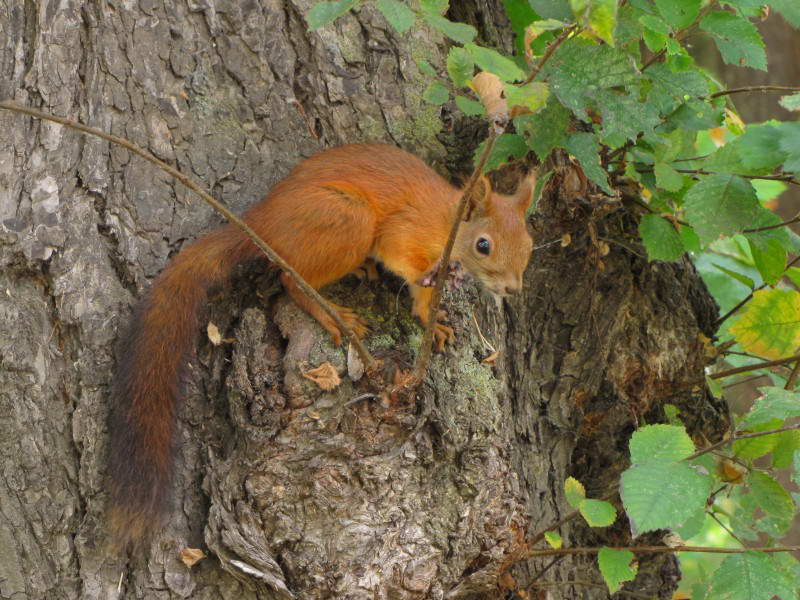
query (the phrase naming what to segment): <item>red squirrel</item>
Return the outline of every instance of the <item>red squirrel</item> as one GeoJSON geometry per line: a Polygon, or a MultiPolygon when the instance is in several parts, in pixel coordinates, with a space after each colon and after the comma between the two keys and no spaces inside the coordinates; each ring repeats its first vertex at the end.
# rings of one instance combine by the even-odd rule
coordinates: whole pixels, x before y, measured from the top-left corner
{"type": "MultiPolygon", "coordinates": [[[[352,144],[325,150],[301,162],[259,202],[246,211],[242,219],[316,290],[340,279],[372,258],[408,282],[413,300],[413,313],[425,324],[428,320],[432,289],[418,284],[438,263],[450,231],[461,192],[416,157],[393,146],[352,144]]],[[[199,238],[172,259],[140,303],[128,333],[112,391],[109,469],[111,485],[110,517],[113,543],[118,549],[139,541],[157,525],[165,509],[171,486],[180,383],[199,325],[199,314],[210,287],[225,281],[237,264],[261,256],[259,249],[236,226],[226,225],[199,238]]],[[[513,197],[493,194],[487,182],[469,218],[460,228],[451,257],[496,295],[503,296],[519,291],[532,248],[524,217],[532,196],[532,180],[526,180],[513,197]]],[[[343,336],[332,319],[301,292],[292,279],[283,273],[280,279],[291,298],[325,328],[338,346],[343,336]]],[[[348,308],[333,306],[359,337],[366,333],[365,322],[348,308]]],[[[435,333],[439,348],[453,339],[453,330],[437,321],[435,333]]]]}

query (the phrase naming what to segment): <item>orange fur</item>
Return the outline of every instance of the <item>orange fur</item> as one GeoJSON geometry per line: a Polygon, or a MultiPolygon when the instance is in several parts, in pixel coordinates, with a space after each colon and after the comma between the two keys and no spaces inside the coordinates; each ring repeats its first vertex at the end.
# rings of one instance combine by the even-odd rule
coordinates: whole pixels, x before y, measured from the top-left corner
{"type": "MultiPolygon", "coordinates": [[[[416,157],[394,147],[381,145],[350,145],[327,150],[300,163],[258,203],[245,212],[244,220],[315,289],[348,275],[369,259],[380,261],[410,284],[414,312],[424,323],[428,321],[431,290],[417,285],[421,278],[437,264],[451,229],[455,208],[461,193],[416,157]]],[[[116,546],[125,546],[142,538],[157,525],[165,507],[171,485],[181,374],[198,328],[198,316],[210,287],[226,280],[238,263],[261,255],[241,230],[227,225],[190,245],[173,259],[143,299],[126,337],[114,390],[110,422],[111,522],[116,546]]],[[[497,295],[517,292],[533,245],[525,226],[525,211],[531,199],[530,183],[526,183],[514,198],[494,194],[486,179],[482,199],[475,201],[469,221],[461,226],[452,257],[497,295]],[[487,239],[492,252],[478,252],[476,241],[487,239]]],[[[291,297],[329,331],[338,345],[342,334],[328,316],[297,289],[293,281],[285,275],[280,278],[291,297]]],[[[334,306],[359,336],[367,332],[364,322],[347,308],[334,306]]],[[[436,337],[439,347],[453,338],[453,330],[437,322],[436,337]]]]}

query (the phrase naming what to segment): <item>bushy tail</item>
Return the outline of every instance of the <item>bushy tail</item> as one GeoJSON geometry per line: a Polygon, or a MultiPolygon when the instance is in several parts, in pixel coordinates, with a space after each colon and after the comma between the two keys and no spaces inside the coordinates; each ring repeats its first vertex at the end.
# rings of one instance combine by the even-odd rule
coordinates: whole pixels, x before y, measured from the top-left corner
{"type": "Polygon", "coordinates": [[[112,391],[109,431],[110,522],[113,547],[120,549],[138,541],[159,525],[171,490],[175,444],[176,413],[180,403],[182,375],[192,348],[198,326],[198,315],[210,287],[227,279],[236,264],[255,254],[255,247],[235,228],[226,226],[203,237],[177,255],[159,276],[135,312],[127,334],[121,341],[121,358],[112,391]]]}

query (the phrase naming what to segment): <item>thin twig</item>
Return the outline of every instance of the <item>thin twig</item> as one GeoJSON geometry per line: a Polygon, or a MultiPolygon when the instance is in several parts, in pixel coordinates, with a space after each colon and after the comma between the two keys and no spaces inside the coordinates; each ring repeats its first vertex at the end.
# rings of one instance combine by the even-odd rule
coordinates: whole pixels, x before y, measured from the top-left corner
{"type": "Polygon", "coordinates": [[[439,267],[431,299],[427,325],[424,332],[419,353],[414,366],[412,385],[418,385],[425,375],[432,351],[433,334],[437,321],[438,310],[444,285],[449,273],[448,265],[458,231],[470,197],[476,184],[479,179],[497,137],[497,131],[495,126],[490,126],[489,134],[482,153],[474,170],[463,191],[455,212],[454,221],[446,245],[439,261],[439,267]]]}
{"type": "Polygon", "coordinates": [[[791,357],[764,362],[757,364],[746,365],[710,374],[707,377],[711,379],[719,379],[740,373],[787,364],[800,360],[800,354],[791,357]]]}
{"type": "Polygon", "coordinates": [[[578,25],[574,24],[567,28],[550,44],[537,65],[533,68],[528,76],[524,81],[522,85],[527,85],[533,81],[558,47],[577,29],[578,25]]]}
{"type": "MultiPolygon", "coordinates": [[[[737,554],[753,552],[773,553],[796,552],[800,551],[800,546],[781,546],[767,547],[733,548],[694,546],[683,546],[649,546],[615,547],[611,548],[618,551],[625,550],[635,553],[671,553],[686,552],[732,554],[737,554]]],[[[571,547],[569,548],[533,550],[528,552],[528,557],[583,554],[598,554],[602,547],[571,547]]]]}
{"type": "Polygon", "coordinates": [[[791,392],[794,388],[798,378],[798,375],[800,375],[800,360],[797,360],[787,381],[784,389],[791,392]]]}
{"type": "Polygon", "coordinates": [[[741,232],[746,233],[755,233],[775,229],[791,225],[796,223],[800,223],[800,214],[790,219],[783,222],[768,226],[758,228],[750,229],[745,229],[741,232]]]}
{"type": "Polygon", "coordinates": [[[684,460],[690,461],[708,453],[712,452],[721,447],[741,440],[755,438],[800,429],[800,424],[795,424],[772,430],[760,432],[743,434],[737,435],[720,441],[694,453],[685,459],[684,460]]]}
{"type": "Polygon", "coordinates": [[[303,292],[314,301],[334,320],[338,327],[352,342],[367,370],[374,368],[375,362],[363,344],[344,322],[339,315],[318,292],[311,287],[294,269],[269,246],[242,220],[187,176],[168,164],[160,160],[145,150],[126,139],[112,135],[69,119],[59,117],[8,101],[1,101],[0,108],[58,123],[80,132],[101,138],[123,147],[165,171],[211,206],[231,223],[243,231],[264,254],[292,278],[303,292]]]}
{"type": "Polygon", "coordinates": [[[721,96],[747,92],[759,92],[757,91],[766,92],[770,91],[779,92],[800,92],[800,87],[767,85],[762,85],[758,86],[750,86],[730,89],[717,92],[707,96],[710,100],[721,96]]]}

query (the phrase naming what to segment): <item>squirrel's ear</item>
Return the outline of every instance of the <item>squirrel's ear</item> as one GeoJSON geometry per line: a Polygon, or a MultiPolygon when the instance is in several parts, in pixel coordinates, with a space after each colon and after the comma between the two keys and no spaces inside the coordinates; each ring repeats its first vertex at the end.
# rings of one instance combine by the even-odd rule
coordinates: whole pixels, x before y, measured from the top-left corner
{"type": "Polygon", "coordinates": [[[519,185],[514,195],[514,201],[520,211],[524,214],[527,212],[533,201],[534,191],[537,179],[535,173],[531,172],[519,185]]]}
{"type": "Polygon", "coordinates": [[[467,209],[464,217],[464,221],[470,221],[475,216],[484,216],[489,212],[491,205],[491,200],[492,188],[490,180],[485,175],[481,175],[473,188],[468,199],[467,209]]]}

